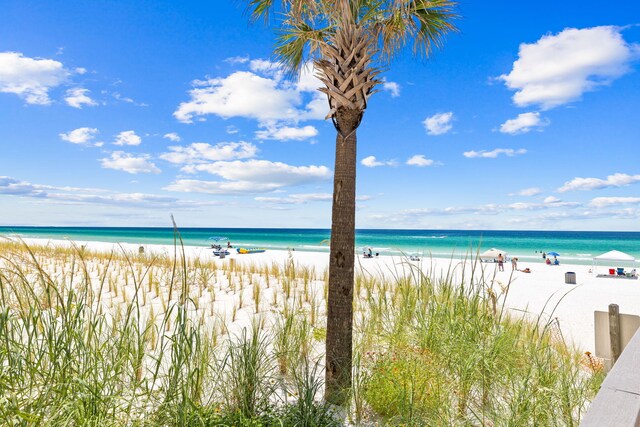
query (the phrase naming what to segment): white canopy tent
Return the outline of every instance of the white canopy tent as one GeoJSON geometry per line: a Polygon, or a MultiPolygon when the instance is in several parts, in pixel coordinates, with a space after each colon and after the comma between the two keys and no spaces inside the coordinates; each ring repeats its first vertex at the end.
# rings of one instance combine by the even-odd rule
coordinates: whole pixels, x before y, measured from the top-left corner
{"type": "MultiPolygon", "coordinates": [[[[604,253],[593,258],[594,269],[593,270],[595,273],[599,262],[604,262],[608,264],[615,264],[616,269],[624,267],[635,267],[638,261],[633,256],[617,250],[614,250],[604,253]]],[[[631,273],[635,276],[635,268],[631,273]]],[[[629,275],[628,271],[625,272],[629,275]]],[[[604,274],[599,276],[605,276],[604,274]]]]}
{"type": "Polygon", "coordinates": [[[594,257],[594,261],[617,261],[636,262],[636,259],[631,255],[615,250],[610,251],[598,256],[594,257]]]}

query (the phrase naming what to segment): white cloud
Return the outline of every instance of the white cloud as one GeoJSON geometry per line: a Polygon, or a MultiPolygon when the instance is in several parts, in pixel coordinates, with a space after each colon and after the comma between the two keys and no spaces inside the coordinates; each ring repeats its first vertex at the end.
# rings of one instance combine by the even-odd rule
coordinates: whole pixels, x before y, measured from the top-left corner
{"type": "Polygon", "coordinates": [[[132,104],[136,106],[142,107],[146,107],[149,105],[145,103],[140,103],[129,97],[124,96],[117,92],[114,92],[112,95],[114,99],[118,100],[119,101],[132,104]]]}
{"type": "Polygon", "coordinates": [[[255,73],[259,73],[268,76],[273,77],[276,81],[280,81],[284,74],[283,70],[280,64],[269,60],[261,59],[256,59],[249,61],[249,69],[255,73]]]}
{"type": "Polygon", "coordinates": [[[240,71],[232,74],[225,78],[212,79],[202,82],[194,82],[195,88],[190,91],[190,101],[181,103],[173,115],[180,121],[190,123],[195,116],[201,116],[212,114],[225,118],[234,117],[244,117],[256,119],[263,122],[275,120],[296,119],[298,112],[297,107],[301,102],[300,94],[293,89],[281,87],[278,82],[272,79],[259,76],[250,72],[240,71]]]}
{"type": "Polygon", "coordinates": [[[272,183],[259,183],[244,181],[211,181],[182,179],[178,179],[162,189],[168,191],[194,193],[217,194],[222,194],[261,193],[274,191],[282,187],[280,185],[272,183]]]}
{"type": "Polygon", "coordinates": [[[49,96],[49,90],[58,86],[67,80],[71,73],[69,70],[65,69],[61,62],[49,59],[42,59],[25,57],[22,53],[14,52],[0,52],[0,92],[16,94],[28,104],[47,105],[51,103],[49,96]]]}
{"type": "Polygon", "coordinates": [[[385,81],[382,85],[383,86],[383,90],[388,91],[391,95],[393,97],[399,97],[400,95],[400,87],[398,83],[394,82],[385,81]]]}
{"type": "Polygon", "coordinates": [[[173,146],[169,147],[170,152],[161,154],[160,158],[169,162],[177,164],[191,164],[242,159],[255,157],[259,149],[253,144],[245,142],[235,142],[233,143],[220,143],[213,146],[207,143],[194,143],[187,146],[173,146]]]}
{"type": "Polygon", "coordinates": [[[5,176],[0,176],[0,194],[7,195],[40,199],[45,199],[56,202],[79,204],[97,204],[147,208],[152,207],[159,207],[167,209],[179,209],[218,204],[214,201],[193,201],[181,200],[171,197],[140,193],[120,193],[98,188],[84,188],[35,184],[5,176]]]}
{"type": "Polygon", "coordinates": [[[429,135],[440,135],[444,134],[448,132],[452,129],[452,121],[454,117],[453,112],[447,112],[443,113],[438,113],[430,117],[427,117],[423,122],[424,125],[429,135]]]}
{"type": "Polygon", "coordinates": [[[520,44],[518,60],[514,62],[513,68],[509,74],[500,76],[509,89],[517,91],[513,97],[514,103],[519,106],[537,105],[546,110],[579,99],[584,93],[610,83],[630,70],[629,64],[637,54],[637,45],[631,45],[625,42],[621,34],[622,27],[601,26],[582,29],[568,28],[555,35],[546,35],[536,42],[529,44],[520,44]]]}
{"type": "Polygon", "coordinates": [[[553,196],[547,196],[543,201],[543,203],[548,204],[553,204],[561,202],[562,201],[558,198],[553,196]]]}
{"type": "Polygon", "coordinates": [[[283,79],[284,71],[281,64],[263,59],[250,60],[246,57],[246,61],[236,61],[236,63],[248,63],[249,71],[237,71],[224,78],[210,78],[204,81],[193,81],[194,88],[189,92],[190,100],[179,105],[174,115],[179,121],[189,123],[195,119],[204,120],[203,116],[213,114],[223,118],[236,117],[243,117],[255,119],[264,124],[280,121],[294,122],[308,120],[323,120],[329,110],[325,95],[316,90],[323,85],[314,74],[313,65],[310,63],[303,67],[297,83],[283,79]],[[309,93],[313,94],[310,100],[304,100],[310,97],[309,93]]]}
{"type": "Polygon", "coordinates": [[[409,165],[421,167],[431,166],[435,163],[433,160],[425,158],[425,156],[423,155],[415,155],[413,156],[407,160],[406,164],[409,165]]]}
{"type": "Polygon", "coordinates": [[[324,166],[294,166],[279,162],[273,162],[265,160],[255,160],[241,161],[237,160],[232,162],[222,161],[206,164],[202,164],[190,166],[184,168],[184,172],[205,172],[216,175],[228,180],[240,181],[263,182],[270,182],[279,184],[283,186],[296,185],[300,185],[327,179],[331,178],[332,174],[330,170],[324,166]]]}
{"type": "Polygon", "coordinates": [[[90,106],[94,106],[99,105],[91,98],[87,94],[91,92],[87,89],[78,87],[67,90],[65,100],[68,105],[75,108],[81,109],[83,105],[90,106]]]}
{"type": "Polygon", "coordinates": [[[609,176],[605,179],[593,178],[585,178],[577,177],[572,180],[567,182],[561,187],[556,190],[561,193],[563,192],[580,190],[584,191],[614,187],[620,187],[635,183],[640,181],[640,174],[636,175],[631,175],[620,173],[617,173],[609,176]]]}
{"type": "Polygon", "coordinates": [[[255,200],[258,201],[273,204],[305,204],[309,202],[318,201],[332,201],[332,195],[328,193],[309,193],[307,194],[292,194],[287,197],[263,197],[265,196],[256,197],[255,200]]]}
{"type": "Polygon", "coordinates": [[[30,183],[6,176],[0,176],[0,194],[9,195],[23,196],[36,197],[42,197],[46,196],[46,192],[38,188],[30,183]]]}
{"type": "Polygon", "coordinates": [[[250,59],[249,56],[237,56],[233,57],[225,58],[224,62],[226,62],[232,64],[243,64],[249,62],[250,59]]]}
{"type": "Polygon", "coordinates": [[[590,205],[598,208],[605,207],[613,205],[630,204],[640,204],[640,197],[598,197],[591,200],[590,205]]]}
{"type": "Polygon", "coordinates": [[[515,193],[510,193],[509,196],[527,196],[525,197],[534,196],[539,194],[543,191],[541,189],[534,187],[530,188],[527,188],[519,191],[515,193]]]}
{"type": "Polygon", "coordinates": [[[282,163],[263,160],[250,160],[246,161],[234,161],[230,162],[222,161],[206,164],[190,165],[181,169],[187,173],[206,172],[220,177],[226,181],[210,181],[181,179],[174,182],[164,189],[171,191],[200,192],[213,194],[236,193],[257,193],[274,191],[284,187],[308,184],[332,178],[332,173],[326,166],[294,166],[282,163]]]}
{"type": "MultiPolygon", "coordinates": [[[[415,221],[424,217],[439,216],[476,215],[520,214],[525,212],[544,211],[560,211],[561,215],[569,217],[582,215],[582,211],[576,209],[580,207],[580,203],[574,202],[563,202],[556,199],[554,200],[549,200],[544,203],[526,203],[520,202],[508,204],[488,204],[473,206],[453,206],[442,208],[418,208],[370,215],[369,218],[379,220],[383,219],[394,222],[403,223],[401,222],[411,223],[415,225],[415,221]],[[568,210],[572,210],[573,214],[569,214],[568,210]]],[[[518,219],[506,217],[505,220],[517,222],[518,219]]],[[[526,218],[533,218],[528,213],[526,218]]]]}
{"type": "Polygon", "coordinates": [[[154,173],[156,174],[161,172],[154,163],[150,162],[150,156],[145,154],[135,157],[134,155],[120,151],[112,152],[110,158],[99,159],[103,168],[125,171],[132,174],[143,173],[154,173]]]}
{"type": "Polygon", "coordinates": [[[316,93],[319,87],[324,87],[324,85],[316,76],[314,67],[312,63],[308,63],[302,67],[296,86],[296,89],[301,92],[311,92],[316,93]]]}
{"type": "Polygon", "coordinates": [[[366,157],[361,160],[361,164],[367,167],[375,167],[382,166],[385,164],[382,162],[377,161],[375,156],[369,156],[367,157],[366,157]]]}
{"type": "Polygon", "coordinates": [[[282,141],[289,140],[302,140],[314,137],[318,135],[318,130],[312,126],[308,125],[303,127],[295,127],[283,126],[279,127],[275,126],[267,126],[267,130],[256,131],[256,138],[263,140],[278,140],[282,141]]]}
{"type": "Polygon", "coordinates": [[[382,166],[397,166],[397,162],[394,160],[382,161],[378,161],[375,156],[370,156],[363,158],[360,163],[364,166],[370,168],[382,166]]]}
{"type": "Polygon", "coordinates": [[[92,141],[99,132],[97,128],[82,127],[71,131],[67,133],[63,133],[59,134],[60,138],[65,141],[75,144],[87,144],[92,141]]]}
{"type": "Polygon", "coordinates": [[[240,130],[236,127],[232,125],[230,125],[225,128],[226,133],[233,135],[233,134],[237,134],[239,131],[240,130]]]}
{"type": "Polygon", "coordinates": [[[500,126],[500,132],[513,135],[517,134],[526,133],[535,128],[539,129],[548,125],[550,120],[546,119],[541,119],[539,112],[529,112],[520,114],[514,119],[510,119],[508,120],[500,126]]]}
{"type": "Polygon", "coordinates": [[[496,158],[502,154],[508,157],[525,154],[528,151],[525,149],[517,149],[519,150],[499,148],[491,151],[487,151],[483,150],[479,151],[468,151],[463,153],[464,157],[469,158],[496,158]]]}
{"type": "Polygon", "coordinates": [[[115,141],[112,143],[115,145],[122,146],[126,145],[131,146],[136,146],[141,144],[141,137],[136,134],[134,130],[125,131],[121,132],[117,135],[115,141]]]}
{"type": "Polygon", "coordinates": [[[180,136],[175,132],[171,132],[164,135],[163,138],[168,139],[173,142],[180,142],[181,140],[180,136]]]}
{"type": "Polygon", "coordinates": [[[324,120],[326,117],[329,111],[328,103],[326,95],[323,93],[317,92],[319,93],[314,94],[311,100],[306,105],[304,111],[301,111],[298,117],[299,120],[324,120]]]}

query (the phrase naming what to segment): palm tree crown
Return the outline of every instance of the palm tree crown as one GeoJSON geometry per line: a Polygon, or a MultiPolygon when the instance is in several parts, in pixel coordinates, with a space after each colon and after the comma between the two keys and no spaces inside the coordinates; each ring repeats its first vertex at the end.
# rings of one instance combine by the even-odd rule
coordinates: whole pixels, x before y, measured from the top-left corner
{"type": "Polygon", "coordinates": [[[291,75],[296,76],[308,61],[313,61],[318,76],[326,87],[319,89],[328,95],[330,110],[327,118],[333,118],[340,107],[362,112],[366,109],[368,97],[374,92],[373,88],[381,82],[375,78],[381,70],[371,66],[372,62],[377,60],[383,66],[411,44],[414,54],[427,56],[433,48],[441,46],[445,33],[457,30],[451,21],[457,16],[455,12],[456,1],[447,0],[249,0],[249,9],[252,19],[270,19],[272,12],[280,17],[280,34],[275,52],[279,60],[291,75]]]}

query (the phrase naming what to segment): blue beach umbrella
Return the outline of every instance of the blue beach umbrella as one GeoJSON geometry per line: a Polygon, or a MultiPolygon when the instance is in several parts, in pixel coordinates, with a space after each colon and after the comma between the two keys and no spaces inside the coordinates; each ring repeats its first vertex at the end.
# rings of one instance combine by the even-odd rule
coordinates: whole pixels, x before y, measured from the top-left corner
{"type": "Polygon", "coordinates": [[[209,240],[212,240],[217,242],[222,241],[228,240],[228,237],[215,236],[213,237],[209,237],[208,241],[209,240]]]}
{"type": "Polygon", "coordinates": [[[548,252],[547,255],[553,256],[557,257],[561,255],[560,254],[556,252],[551,251],[553,252],[548,252]]]}

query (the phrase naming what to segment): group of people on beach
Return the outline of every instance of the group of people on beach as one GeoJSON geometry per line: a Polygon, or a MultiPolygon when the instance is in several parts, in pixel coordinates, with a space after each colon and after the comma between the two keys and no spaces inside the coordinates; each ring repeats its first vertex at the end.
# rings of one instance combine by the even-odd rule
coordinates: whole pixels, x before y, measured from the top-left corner
{"type": "Polygon", "coordinates": [[[557,255],[554,255],[554,259],[552,262],[551,259],[547,256],[546,252],[542,252],[541,250],[542,255],[542,259],[544,259],[546,265],[560,265],[558,258],[557,260],[557,255]]]}
{"type": "MultiPolygon", "coordinates": [[[[526,268],[522,270],[519,270],[517,265],[518,261],[518,257],[512,257],[511,260],[512,271],[521,271],[526,273],[530,273],[531,272],[530,268],[526,268]]],[[[500,253],[497,258],[498,266],[498,270],[500,271],[504,271],[504,265],[505,257],[500,253]]]]}
{"type": "MultiPolygon", "coordinates": [[[[211,247],[211,249],[217,250],[221,250],[222,248],[222,246],[218,244],[212,244],[211,247]]],[[[233,248],[229,240],[227,243],[227,249],[229,249],[233,248]]]]}
{"type": "MultiPolygon", "coordinates": [[[[371,247],[369,247],[365,250],[363,250],[363,257],[366,258],[373,258],[374,255],[371,247]]],[[[375,253],[376,258],[378,255],[379,257],[379,253],[375,253]]]]}

